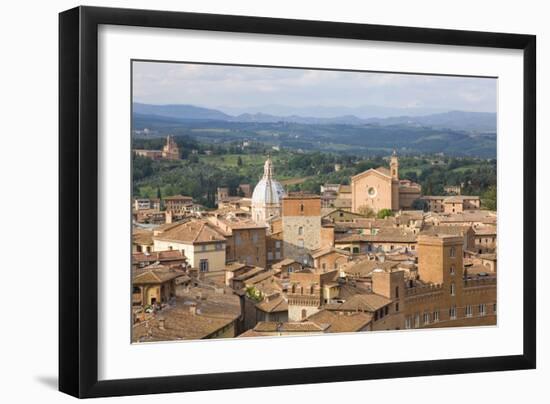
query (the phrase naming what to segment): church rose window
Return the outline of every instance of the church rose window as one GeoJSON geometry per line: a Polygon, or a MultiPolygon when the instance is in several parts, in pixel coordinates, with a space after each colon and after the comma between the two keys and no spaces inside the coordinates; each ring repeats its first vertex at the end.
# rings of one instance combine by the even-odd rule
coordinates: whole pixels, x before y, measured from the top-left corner
{"type": "Polygon", "coordinates": [[[369,187],[367,192],[370,197],[374,197],[376,194],[376,189],[373,187],[369,187]]]}

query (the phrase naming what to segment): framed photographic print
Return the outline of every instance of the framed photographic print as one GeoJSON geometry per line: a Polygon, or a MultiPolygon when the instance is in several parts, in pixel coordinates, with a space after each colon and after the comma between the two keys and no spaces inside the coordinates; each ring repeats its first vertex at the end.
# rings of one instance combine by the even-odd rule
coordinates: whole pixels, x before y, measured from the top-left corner
{"type": "Polygon", "coordinates": [[[476,372],[535,368],[535,316],[535,99],[535,36],[525,35],[174,12],[79,7],[60,14],[60,377],[60,390],[79,398],[476,372]]]}

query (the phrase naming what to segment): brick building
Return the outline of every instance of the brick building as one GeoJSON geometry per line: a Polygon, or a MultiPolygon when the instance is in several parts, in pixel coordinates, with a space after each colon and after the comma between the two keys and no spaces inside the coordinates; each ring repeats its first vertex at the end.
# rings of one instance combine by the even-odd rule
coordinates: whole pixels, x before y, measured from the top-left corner
{"type": "Polygon", "coordinates": [[[489,276],[464,276],[463,249],[463,237],[448,235],[433,235],[418,237],[418,269],[419,281],[411,281],[406,289],[405,306],[405,328],[464,326],[489,325],[496,325],[496,273],[489,276]]]}
{"type": "Polygon", "coordinates": [[[219,229],[221,234],[226,238],[226,262],[231,262],[235,261],[250,265],[262,267],[266,267],[267,261],[266,245],[267,225],[257,224],[252,220],[230,216],[225,218],[217,217],[210,217],[208,220],[219,229]]]}

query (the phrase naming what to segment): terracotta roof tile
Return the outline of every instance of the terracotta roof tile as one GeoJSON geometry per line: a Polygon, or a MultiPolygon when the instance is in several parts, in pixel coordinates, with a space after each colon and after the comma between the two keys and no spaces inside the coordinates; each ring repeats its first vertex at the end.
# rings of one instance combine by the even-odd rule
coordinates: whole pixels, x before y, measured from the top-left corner
{"type": "Polygon", "coordinates": [[[373,312],[381,308],[390,304],[392,300],[380,295],[373,293],[369,293],[365,294],[357,294],[348,299],[343,303],[338,306],[336,310],[343,311],[360,311],[373,312]]]}
{"type": "Polygon", "coordinates": [[[157,284],[164,283],[182,276],[186,276],[184,271],[171,268],[158,264],[154,264],[147,267],[133,270],[133,285],[152,284],[157,284]]]}
{"type": "Polygon", "coordinates": [[[169,229],[162,232],[154,237],[154,239],[168,241],[187,243],[201,243],[225,241],[225,239],[209,222],[202,220],[192,220],[187,222],[181,223],[169,229]]]}
{"type": "Polygon", "coordinates": [[[156,314],[153,319],[134,325],[132,331],[132,342],[151,342],[177,340],[200,339],[207,338],[217,331],[232,324],[240,316],[239,300],[237,296],[233,295],[221,295],[225,298],[222,302],[217,302],[216,297],[212,297],[213,302],[192,302],[197,305],[196,314],[193,314],[190,309],[191,305],[187,302],[179,298],[178,299],[175,307],[168,308],[156,314]],[[161,328],[159,320],[164,318],[164,327],[161,328]]]}
{"type": "Polygon", "coordinates": [[[330,333],[347,332],[356,332],[361,330],[368,326],[371,322],[373,317],[370,313],[359,312],[349,313],[342,313],[326,310],[322,310],[308,317],[308,320],[321,325],[325,324],[330,326],[326,331],[330,333]]]}
{"type": "Polygon", "coordinates": [[[278,296],[269,300],[265,300],[257,304],[256,303],[256,308],[264,312],[270,313],[277,312],[284,312],[288,311],[288,303],[286,299],[281,295],[278,296]]]}

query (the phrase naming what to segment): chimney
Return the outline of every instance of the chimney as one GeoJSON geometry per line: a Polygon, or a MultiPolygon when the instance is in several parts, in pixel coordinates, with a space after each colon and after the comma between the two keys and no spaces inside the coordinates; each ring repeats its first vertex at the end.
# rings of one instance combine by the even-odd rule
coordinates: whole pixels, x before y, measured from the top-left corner
{"type": "Polygon", "coordinates": [[[159,329],[161,330],[165,330],[165,318],[163,317],[159,317],[158,321],[159,325],[159,329]]]}

